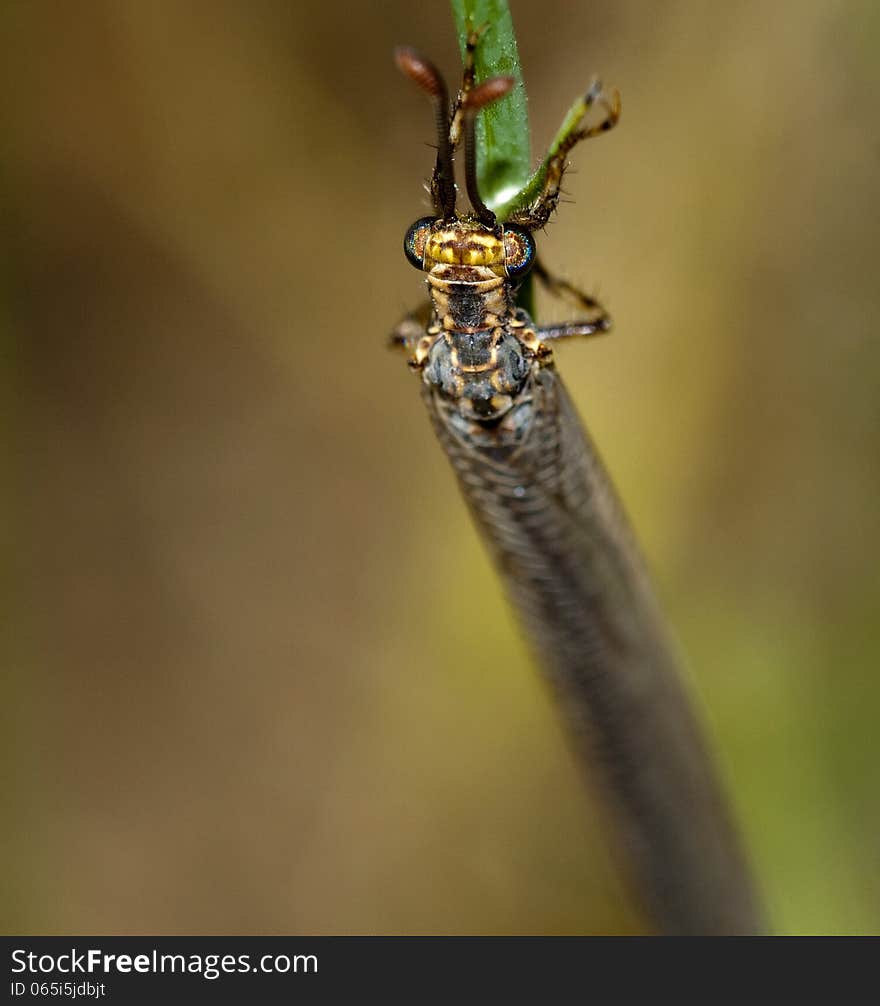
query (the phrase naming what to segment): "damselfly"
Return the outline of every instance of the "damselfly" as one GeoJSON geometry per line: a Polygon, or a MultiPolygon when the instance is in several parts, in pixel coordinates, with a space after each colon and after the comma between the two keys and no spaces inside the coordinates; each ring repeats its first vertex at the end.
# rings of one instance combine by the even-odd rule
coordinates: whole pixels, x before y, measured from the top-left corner
{"type": "Polygon", "coordinates": [[[557,696],[577,751],[601,785],[621,862],[658,930],[667,933],[751,933],[762,928],[750,880],[713,768],[680,678],[675,656],[618,499],[555,369],[550,346],[563,338],[607,332],[611,320],[596,300],[553,278],[537,259],[534,236],[556,209],[568,154],[578,142],[609,130],[619,120],[620,99],[595,82],[581,99],[581,109],[548,157],[541,187],[528,202],[500,220],[484,203],[477,182],[475,123],[479,111],[509,91],[513,79],[500,76],[475,84],[473,56],[479,36],[469,39],[462,85],[453,104],[437,68],[410,48],[396,51],[397,65],[431,97],[436,115],[438,151],[430,188],[435,213],[411,225],[403,246],[410,264],[425,273],[430,303],[401,323],[394,337],[421,378],[422,394],[438,437],[454,469],[466,501],[557,696]],[[578,304],[586,314],[581,320],[539,328],[516,301],[518,287],[529,272],[551,290],[578,304]],[[458,212],[452,157],[460,143],[464,148],[465,185],[472,211],[458,212]]]}

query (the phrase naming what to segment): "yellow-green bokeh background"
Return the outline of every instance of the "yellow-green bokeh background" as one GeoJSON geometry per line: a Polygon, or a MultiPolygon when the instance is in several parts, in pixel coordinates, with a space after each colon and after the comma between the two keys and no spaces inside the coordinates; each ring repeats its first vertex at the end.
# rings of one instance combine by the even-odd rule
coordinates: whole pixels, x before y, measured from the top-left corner
{"type": "MultiPolygon", "coordinates": [[[[416,380],[382,342],[421,288],[399,247],[405,227],[425,210],[421,187],[432,161],[428,104],[392,68],[391,46],[405,42],[429,51],[452,76],[458,56],[445,3],[337,4],[283,0],[8,2],[3,5],[2,323],[11,564],[3,725],[6,759],[3,931],[42,933],[537,933],[639,931],[544,694],[423,415],[416,380]]],[[[878,757],[880,367],[877,221],[880,216],[880,8],[870,0],[513,2],[537,145],[548,141],[570,100],[597,70],[624,95],[621,127],[577,152],[566,204],[540,245],[547,262],[602,295],[617,321],[613,338],[560,349],[560,367],[626,499],[692,671],[778,932],[880,932],[878,757]]]]}

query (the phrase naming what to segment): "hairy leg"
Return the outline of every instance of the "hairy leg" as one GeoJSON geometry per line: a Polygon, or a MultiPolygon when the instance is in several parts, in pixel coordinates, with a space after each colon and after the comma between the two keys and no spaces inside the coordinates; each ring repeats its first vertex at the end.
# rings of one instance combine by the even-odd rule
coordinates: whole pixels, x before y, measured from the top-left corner
{"type": "Polygon", "coordinates": [[[588,313],[585,318],[536,328],[536,333],[542,341],[564,338],[574,336],[586,336],[608,332],[612,325],[610,316],[598,300],[564,280],[551,274],[538,259],[533,268],[532,273],[545,289],[555,296],[569,301],[588,313]]]}
{"type": "Polygon", "coordinates": [[[425,301],[420,307],[409,313],[396,325],[389,338],[388,344],[390,348],[403,351],[408,355],[411,366],[420,367],[439,330],[432,327],[433,312],[430,301],[425,301]]]}
{"type": "Polygon", "coordinates": [[[575,102],[565,119],[544,160],[542,168],[533,179],[535,185],[534,192],[527,192],[525,204],[510,214],[508,221],[533,230],[543,228],[556,207],[559,199],[561,181],[567,166],[566,158],[571,150],[577,143],[610,130],[619,120],[621,107],[619,94],[614,90],[608,96],[603,92],[601,82],[595,80],[583,97],[575,102]],[[605,111],[602,118],[591,125],[585,125],[584,121],[593,106],[601,107],[605,111]]]}
{"type": "Polygon", "coordinates": [[[463,120],[463,107],[465,98],[475,85],[475,52],[481,36],[489,25],[484,25],[470,33],[466,44],[463,62],[463,73],[461,86],[453,104],[449,131],[450,143],[453,150],[461,143],[463,120]]]}

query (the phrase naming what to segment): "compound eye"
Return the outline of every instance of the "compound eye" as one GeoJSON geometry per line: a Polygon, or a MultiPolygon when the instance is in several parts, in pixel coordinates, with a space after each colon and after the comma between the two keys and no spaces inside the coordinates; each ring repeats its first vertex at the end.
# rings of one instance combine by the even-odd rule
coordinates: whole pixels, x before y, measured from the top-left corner
{"type": "Polygon", "coordinates": [[[418,220],[408,229],[404,239],[404,251],[407,259],[416,269],[423,269],[424,256],[427,240],[434,222],[434,218],[426,217],[418,220]]]}
{"type": "Polygon", "coordinates": [[[530,270],[534,263],[536,253],[535,242],[530,232],[516,225],[505,225],[503,237],[505,256],[505,266],[508,276],[512,278],[518,278],[523,276],[530,270]]]}

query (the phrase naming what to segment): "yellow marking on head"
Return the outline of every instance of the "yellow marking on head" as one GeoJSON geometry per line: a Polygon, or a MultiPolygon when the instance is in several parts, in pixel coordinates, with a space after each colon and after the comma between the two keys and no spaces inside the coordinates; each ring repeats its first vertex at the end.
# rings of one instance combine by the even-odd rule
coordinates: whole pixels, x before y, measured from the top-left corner
{"type": "Polygon", "coordinates": [[[483,266],[492,266],[503,267],[505,260],[505,249],[503,240],[490,233],[476,232],[465,227],[451,227],[434,232],[429,236],[425,246],[424,259],[426,267],[440,263],[454,265],[483,266]]]}

